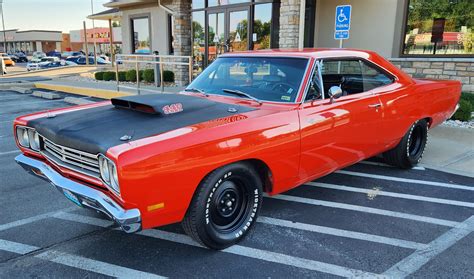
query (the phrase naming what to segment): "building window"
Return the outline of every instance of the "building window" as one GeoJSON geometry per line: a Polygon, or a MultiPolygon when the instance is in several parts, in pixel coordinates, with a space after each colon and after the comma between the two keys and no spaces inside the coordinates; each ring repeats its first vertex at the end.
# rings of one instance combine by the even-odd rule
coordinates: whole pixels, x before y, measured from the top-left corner
{"type": "Polygon", "coordinates": [[[151,52],[150,30],[149,17],[143,17],[139,18],[135,18],[131,19],[132,41],[133,53],[140,54],[150,54],[151,52]]]}
{"type": "Polygon", "coordinates": [[[402,54],[405,55],[414,56],[427,55],[431,55],[444,56],[449,55],[474,56],[474,1],[470,0],[408,0],[406,29],[402,54]]]}

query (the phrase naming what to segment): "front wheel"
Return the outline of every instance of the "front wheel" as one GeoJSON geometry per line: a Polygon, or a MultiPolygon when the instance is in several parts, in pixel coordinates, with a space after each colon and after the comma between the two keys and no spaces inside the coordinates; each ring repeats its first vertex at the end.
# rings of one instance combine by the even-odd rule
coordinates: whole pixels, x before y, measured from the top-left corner
{"type": "Polygon", "coordinates": [[[199,186],[194,196],[184,219],[182,225],[187,234],[201,244],[213,249],[223,249],[235,244],[242,240],[254,224],[259,212],[262,201],[262,183],[257,173],[250,165],[243,163],[235,163],[218,169],[209,174],[199,186]]]}
{"type": "Polygon", "coordinates": [[[419,120],[413,124],[397,146],[395,148],[384,153],[383,156],[386,162],[392,165],[405,169],[411,168],[417,165],[421,160],[427,143],[428,135],[428,124],[426,120],[419,120]]]}

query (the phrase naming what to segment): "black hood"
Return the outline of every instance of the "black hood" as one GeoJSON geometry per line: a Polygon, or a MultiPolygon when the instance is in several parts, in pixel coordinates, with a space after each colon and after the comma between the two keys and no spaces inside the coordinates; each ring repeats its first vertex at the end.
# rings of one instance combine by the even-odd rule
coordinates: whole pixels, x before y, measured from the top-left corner
{"type": "Polygon", "coordinates": [[[153,95],[130,96],[112,99],[112,105],[103,106],[60,114],[55,116],[36,119],[29,122],[28,126],[35,128],[40,134],[57,144],[94,154],[106,152],[111,147],[124,143],[124,139],[128,137],[135,140],[151,136],[195,124],[254,110],[248,107],[221,103],[198,97],[179,94],[167,94],[153,95]]]}

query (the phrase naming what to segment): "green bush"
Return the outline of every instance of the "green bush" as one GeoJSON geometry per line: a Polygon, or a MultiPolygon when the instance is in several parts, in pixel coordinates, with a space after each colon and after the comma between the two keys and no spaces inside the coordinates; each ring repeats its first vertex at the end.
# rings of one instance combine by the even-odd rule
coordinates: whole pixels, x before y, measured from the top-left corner
{"type": "Polygon", "coordinates": [[[461,94],[461,100],[465,100],[468,101],[474,108],[474,93],[468,93],[466,92],[461,94]]]}
{"type": "Polygon", "coordinates": [[[459,108],[453,116],[452,118],[453,120],[468,121],[471,119],[471,116],[474,109],[474,106],[468,101],[464,99],[461,99],[459,103],[460,107],[459,108]]]}
{"type": "Polygon", "coordinates": [[[128,70],[126,73],[126,81],[132,82],[136,82],[137,79],[136,74],[137,76],[136,70],[128,70]]]}
{"type": "Polygon", "coordinates": [[[173,82],[175,81],[175,77],[174,72],[168,70],[164,70],[166,71],[163,71],[163,80],[166,82],[173,82]]]}
{"type": "Polygon", "coordinates": [[[104,72],[95,72],[95,73],[94,75],[96,80],[103,80],[104,72]]]}
{"type": "Polygon", "coordinates": [[[143,71],[142,75],[142,79],[146,82],[150,83],[154,82],[154,78],[155,72],[154,74],[154,69],[147,69],[143,71]]]}
{"type": "Polygon", "coordinates": [[[119,81],[123,82],[128,80],[126,78],[126,74],[127,72],[125,71],[119,71],[118,75],[119,79],[119,81]]]}
{"type": "Polygon", "coordinates": [[[103,76],[103,80],[106,81],[116,80],[116,73],[111,71],[107,72],[104,72],[103,76]]]}

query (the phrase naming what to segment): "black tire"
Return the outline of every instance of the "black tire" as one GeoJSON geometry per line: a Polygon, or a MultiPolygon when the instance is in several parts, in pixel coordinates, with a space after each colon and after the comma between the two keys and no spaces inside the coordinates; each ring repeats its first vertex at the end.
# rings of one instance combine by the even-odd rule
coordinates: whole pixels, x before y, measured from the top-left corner
{"type": "Polygon", "coordinates": [[[428,139],[428,125],[427,121],[423,119],[418,121],[413,124],[397,146],[393,149],[383,153],[383,157],[387,163],[400,168],[404,169],[408,169],[413,167],[417,165],[421,160],[423,156],[424,152],[428,139]]]}
{"type": "Polygon", "coordinates": [[[208,175],[201,183],[195,193],[182,224],[183,227],[187,234],[201,244],[210,248],[218,250],[226,248],[235,244],[242,240],[255,223],[257,217],[262,203],[262,183],[260,178],[256,171],[248,164],[244,163],[236,163],[219,168],[208,175]]]}

